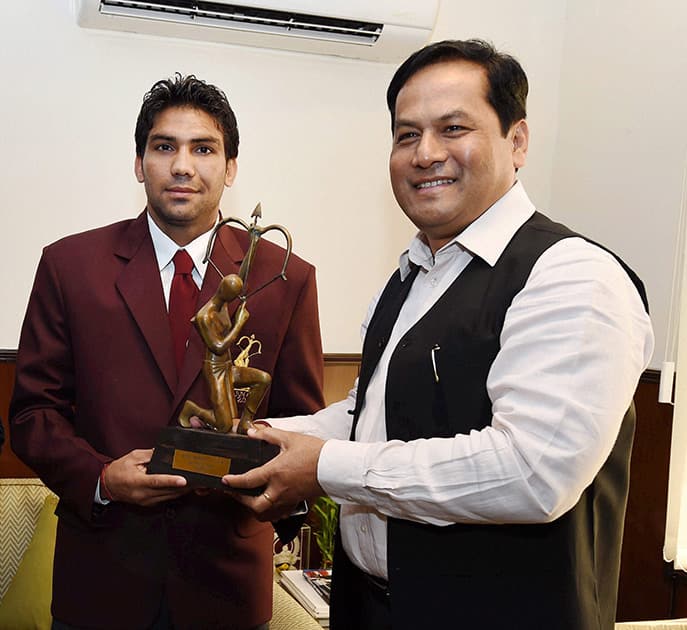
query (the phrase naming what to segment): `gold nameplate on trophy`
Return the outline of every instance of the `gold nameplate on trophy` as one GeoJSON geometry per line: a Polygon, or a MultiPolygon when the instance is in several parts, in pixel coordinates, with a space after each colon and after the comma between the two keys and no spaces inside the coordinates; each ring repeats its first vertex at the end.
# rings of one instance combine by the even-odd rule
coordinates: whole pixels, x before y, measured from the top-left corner
{"type": "Polygon", "coordinates": [[[206,475],[221,477],[229,473],[232,459],[218,456],[209,455],[193,451],[181,450],[175,450],[171,466],[175,469],[191,472],[195,472],[206,475]]]}

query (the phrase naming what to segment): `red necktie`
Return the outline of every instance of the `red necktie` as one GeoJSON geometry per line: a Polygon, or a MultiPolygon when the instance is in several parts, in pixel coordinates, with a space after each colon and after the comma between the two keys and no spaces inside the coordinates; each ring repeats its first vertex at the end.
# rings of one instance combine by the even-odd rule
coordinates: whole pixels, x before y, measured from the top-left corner
{"type": "Polygon", "coordinates": [[[175,271],[171,287],[169,303],[169,318],[177,369],[178,374],[182,365],[190,330],[191,318],[195,315],[199,290],[192,277],[193,261],[186,251],[182,249],[177,252],[173,259],[175,271]]]}

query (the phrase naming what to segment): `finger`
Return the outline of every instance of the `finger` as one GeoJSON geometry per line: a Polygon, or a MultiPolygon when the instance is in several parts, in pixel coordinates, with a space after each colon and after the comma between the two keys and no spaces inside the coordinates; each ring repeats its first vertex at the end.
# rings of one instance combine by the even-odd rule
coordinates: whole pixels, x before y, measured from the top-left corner
{"type": "Polygon", "coordinates": [[[165,501],[178,498],[192,491],[190,489],[182,488],[182,489],[155,491],[147,495],[152,499],[159,501],[165,501]]]}
{"type": "Polygon", "coordinates": [[[261,466],[263,467],[255,468],[243,474],[228,474],[222,477],[222,483],[230,487],[242,489],[252,489],[267,485],[269,478],[268,473],[264,470],[266,466],[261,466]]]}
{"type": "Polygon", "coordinates": [[[190,427],[193,428],[198,429],[202,429],[206,427],[205,423],[201,421],[199,417],[195,416],[191,416],[189,420],[190,427]]]}
{"type": "Polygon", "coordinates": [[[183,476],[163,474],[145,474],[146,485],[151,488],[182,488],[187,485],[187,481],[183,476]]]}
{"type": "Polygon", "coordinates": [[[273,502],[270,501],[271,497],[268,492],[269,499],[265,498],[264,493],[256,496],[248,495],[242,493],[227,491],[226,493],[253,512],[258,521],[266,522],[274,520],[276,513],[273,502]]]}
{"type": "Polygon", "coordinates": [[[273,428],[273,427],[261,425],[255,425],[247,431],[249,437],[263,440],[271,444],[277,445],[281,447],[285,442],[288,435],[288,432],[273,428]]]}
{"type": "Polygon", "coordinates": [[[150,506],[176,499],[188,492],[186,489],[181,491],[167,492],[151,494],[145,496],[138,502],[142,505],[146,506],[150,506]]]}
{"type": "Polygon", "coordinates": [[[255,511],[257,502],[256,497],[242,493],[229,490],[225,490],[224,493],[251,510],[251,511],[255,511]]]}

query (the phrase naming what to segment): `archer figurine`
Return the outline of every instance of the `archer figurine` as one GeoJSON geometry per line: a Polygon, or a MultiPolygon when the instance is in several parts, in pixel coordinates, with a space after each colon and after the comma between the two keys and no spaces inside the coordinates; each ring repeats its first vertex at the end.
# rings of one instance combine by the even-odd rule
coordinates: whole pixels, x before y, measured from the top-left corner
{"type": "Polygon", "coordinates": [[[242,299],[232,322],[227,305],[242,294],[243,282],[237,274],[231,274],[223,277],[215,294],[198,312],[192,320],[206,346],[206,354],[203,366],[203,372],[209,387],[213,409],[203,409],[191,400],[186,401],[179,417],[179,423],[185,427],[193,427],[192,417],[197,417],[205,426],[225,434],[233,429],[234,419],[239,417],[235,395],[235,386],[248,388],[248,394],[236,432],[245,435],[271,382],[270,374],[261,370],[243,365],[236,365],[232,360],[230,347],[237,338],[249,316],[245,300],[242,299]]]}

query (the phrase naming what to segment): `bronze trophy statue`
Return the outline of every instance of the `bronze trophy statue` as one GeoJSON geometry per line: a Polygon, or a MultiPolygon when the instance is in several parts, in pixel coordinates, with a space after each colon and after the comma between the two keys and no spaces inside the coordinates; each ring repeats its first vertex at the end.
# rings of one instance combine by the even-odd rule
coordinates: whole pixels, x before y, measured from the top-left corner
{"type": "MultiPolygon", "coordinates": [[[[259,203],[252,214],[253,222],[249,225],[237,217],[230,217],[219,222],[210,237],[204,259],[222,278],[214,296],[200,308],[192,320],[206,347],[203,371],[209,390],[212,409],[206,409],[189,400],[185,402],[179,417],[180,427],[166,427],[161,433],[148,469],[150,473],[183,474],[191,487],[222,487],[221,477],[229,472],[239,473],[263,464],[279,452],[278,447],[246,436],[261,402],[271,383],[271,377],[267,372],[248,366],[252,346],[260,350],[260,342],[251,337],[238,337],[249,316],[247,305],[248,298],[275,281],[286,278],[285,272],[292,246],[291,235],[280,225],[258,226],[258,220],[261,216],[261,207],[259,203]],[[270,280],[247,295],[244,291],[260,238],[266,233],[274,230],[281,232],[286,240],[286,254],[281,271],[270,280]],[[222,275],[210,258],[217,232],[226,223],[239,223],[249,234],[249,248],[237,274],[222,275]],[[235,299],[241,301],[232,319],[228,307],[235,299]],[[236,359],[232,358],[230,348],[237,341],[241,351],[236,359]],[[239,418],[237,393],[244,404],[239,418]]],[[[259,494],[262,489],[253,489],[251,493],[259,494]]]]}

